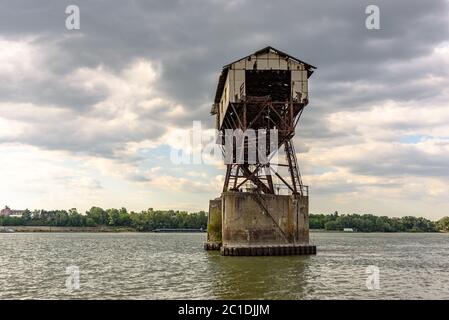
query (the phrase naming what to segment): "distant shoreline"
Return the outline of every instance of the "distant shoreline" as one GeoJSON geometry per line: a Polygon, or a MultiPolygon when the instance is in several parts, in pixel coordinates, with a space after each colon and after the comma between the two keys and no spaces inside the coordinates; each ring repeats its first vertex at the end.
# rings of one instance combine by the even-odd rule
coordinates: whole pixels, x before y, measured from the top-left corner
{"type": "MultiPolygon", "coordinates": [[[[15,232],[20,233],[88,233],[205,233],[207,230],[195,229],[157,229],[149,231],[140,231],[130,227],[116,227],[108,226],[86,227],[75,227],[53,226],[2,226],[0,229],[0,233],[4,233],[6,229],[11,229],[15,232]],[[6,228],[2,232],[1,228],[6,228]]],[[[350,232],[339,230],[313,229],[309,229],[311,233],[343,233],[347,234],[360,233],[447,233],[442,231],[430,232],[418,231],[414,232],[356,232],[358,231],[350,232]]]]}
{"type": "MultiPolygon", "coordinates": [[[[57,232],[70,233],[122,233],[126,232],[141,233],[145,232],[160,233],[177,233],[181,232],[192,233],[198,233],[205,232],[205,230],[193,229],[157,229],[150,231],[139,231],[133,228],[129,227],[111,227],[107,226],[89,227],[75,227],[53,226],[4,226],[5,229],[11,229],[18,233],[48,232],[48,233],[52,232],[59,233],[57,232]]],[[[2,233],[1,229],[0,233],[2,233]]]]}
{"type": "Polygon", "coordinates": [[[310,233],[343,233],[347,234],[362,233],[382,233],[386,234],[405,233],[447,233],[449,232],[441,231],[393,231],[389,232],[383,231],[349,231],[351,232],[340,230],[336,230],[316,229],[309,229],[310,233]]]}

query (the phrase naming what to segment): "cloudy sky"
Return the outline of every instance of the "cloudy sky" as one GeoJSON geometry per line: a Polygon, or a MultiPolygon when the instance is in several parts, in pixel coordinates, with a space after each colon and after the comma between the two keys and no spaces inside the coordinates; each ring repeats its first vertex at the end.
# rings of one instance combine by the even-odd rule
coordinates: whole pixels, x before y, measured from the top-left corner
{"type": "Polygon", "coordinates": [[[13,0],[0,2],[0,206],[8,205],[14,208],[77,208],[84,211],[93,205],[141,210],[150,207],[194,210],[207,209],[209,199],[218,196],[222,183],[224,168],[213,164],[176,165],[169,160],[172,147],[185,147],[175,138],[181,134],[187,136],[193,121],[201,121],[203,129],[210,129],[214,123],[209,113],[218,76],[222,66],[269,44],[317,66],[317,70],[310,80],[310,102],[298,127],[295,141],[304,182],[311,187],[311,212],[369,213],[392,216],[415,215],[436,219],[449,213],[449,0],[347,0],[283,1],[237,0],[81,1],[13,0]],[[365,9],[370,3],[380,7],[380,30],[367,30],[365,9]],[[65,8],[73,4],[80,8],[80,30],[67,30],[65,8]]]}

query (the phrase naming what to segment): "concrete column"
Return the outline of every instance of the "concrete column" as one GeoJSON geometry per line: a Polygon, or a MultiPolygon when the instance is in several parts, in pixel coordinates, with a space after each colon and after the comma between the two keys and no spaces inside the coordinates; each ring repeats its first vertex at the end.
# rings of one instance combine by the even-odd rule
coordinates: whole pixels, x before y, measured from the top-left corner
{"type": "Polygon", "coordinates": [[[316,254],[316,247],[309,244],[308,198],[297,195],[275,195],[267,194],[259,195],[243,192],[230,191],[222,193],[221,197],[210,201],[209,209],[207,242],[204,249],[211,250],[221,249],[222,255],[281,255],[304,254],[316,254]],[[261,202],[268,212],[261,207],[261,202]]]}
{"type": "Polygon", "coordinates": [[[222,202],[221,198],[216,198],[218,199],[210,200],[209,205],[208,221],[207,230],[207,241],[204,246],[206,250],[219,250],[221,246],[222,240],[222,202]]]}
{"type": "Polygon", "coordinates": [[[308,244],[309,240],[308,235],[308,201],[307,197],[303,197],[287,195],[271,195],[267,194],[261,195],[263,202],[269,213],[268,215],[256,201],[253,194],[249,193],[228,191],[222,194],[223,204],[223,245],[259,245],[292,244],[299,243],[304,244],[308,244]]]}

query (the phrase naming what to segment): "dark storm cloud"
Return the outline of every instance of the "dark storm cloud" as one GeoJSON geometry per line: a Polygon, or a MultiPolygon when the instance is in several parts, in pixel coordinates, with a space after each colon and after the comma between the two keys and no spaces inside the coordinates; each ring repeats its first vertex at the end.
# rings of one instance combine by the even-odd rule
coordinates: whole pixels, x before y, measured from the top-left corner
{"type": "MultiPolygon", "coordinates": [[[[50,37],[60,37],[70,32],[64,30],[65,8],[67,4],[77,4],[81,10],[81,37],[71,37],[59,43],[65,57],[67,70],[80,66],[93,66],[103,63],[113,68],[120,68],[136,57],[145,57],[162,62],[164,72],[160,87],[171,96],[184,103],[193,111],[200,103],[212,99],[217,74],[223,64],[245,55],[265,45],[272,45],[320,67],[312,79],[316,96],[329,92],[328,86],[343,81],[388,81],[390,77],[384,66],[385,62],[402,61],[427,54],[439,43],[448,39],[447,16],[447,2],[442,0],[420,1],[399,0],[393,1],[375,1],[381,11],[381,30],[371,31],[364,27],[365,7],[373,1],[348,0],[344,1],[295,1],[278,2],[258,1],[26,1],[16,1],[2,4],[0,9],[0,31],[7,36],[30,34],[44,34],[50,37]]],[[[410,97],[408,92],[398,94],[397,98],[410,97]]],[[[356,99],[366,101],[363,96],[356,99]]]]}
{"type": "MultiPolygon", "coordinates": [[[[164,119],[165,109],[163,105],[154,112],[142,111],[140,118],[159,122],[162,126],[168,123],[181,126],[191,125],[191,120],[203,120],[207,125],[213,123],[208,113],[214,92],[218,75],[223,65],[269,44],[319,67],[310,80],[311,103],[302,121],[301,135],[318,139],[348,135],[325,127],[324,118],[330,113],[357,108],[364,108],[388,99],[402,101],[417,100],[438,94],[441,88],[437,86],[418,86],[409,82],[420,75],[425,67],[427,73],[439,75],[442,71],[436,66],[413,64],[397,69],[393,67],[430,54],[437,45],[449,39],[448,16],[448,2],[443,0],[418,1],[394,0],[362,1],[358,0],[276,1],[117,1],[27,1],[20,0],[0,3],[0,35],[10,40],[31,35],[38,36],[35,42],[44,47],[51,45],[56,49],[47,67],[53,76],[50,80],[25,82],[19,87],[1,86],[0,100],[10,102],[28,102],[71,109],[79,113],[90,113],[93,105],[106,97],[104,92],[87,92],[58,81],[80,67],[94,68],[101,64],[118,73],[135,58],[145,58],[162,64],[162,73],[157,90],[186,107],[187,113],[178,118],[164,119]],[[65,7],[71,4],[79,5],[81,12],[81,31],[65,31],[65,7]],[[366,30],[365,25],[365,7],[370,4],[379,5],[381,13],[381,30],[366,30]],[[359,84],[365,85],[367,90],[356,89],[359,84]]],[[[74,135],[55,134],[52,126],[28,131],[22,142],[55,148],[83,149],[96,154],[110,154],[117,144],[153,138],[165,130],[138,130],[132,133],[107,134],[81,140],[74,135]]]]}
{"type": "Polygon", "coordinates": [[[36,125],[13,138],[8,137],[4,138],[0,137],[0,143],[8,143],[19,142],[40,147],[44,149],[53,150],[64,150],[76,153],[86,153],[90,155],[108,158],[117,158],[129,162],[135,162],[145,159],[141,156],[124,156],[121,152],[125,151],[126,143],[131,142],[140,142],[147,139],[155,139],[162,135],[167,130],[164,126],[153,123],[149,123],[147,127],[132,129],[124,127],[117,130],[110,130],[106,128],[93,133],[83,131],[83,122],[67,123],[57,123],[51,123],[36,125]]]}
{"type": "Polygon", "coordinates": [[[3,101],[22,103],[32,102],[38,105],[51,105],[63,108],[67,108],[81,112],[87,112],[91,110],[92,106],[106,98],[106,94],[101,92],[87,92],[81,88],[73,87],[56,79],[46,79],[42,81],[23,81],[18,85],[9,86],[7,85],[0,86],[0,100],[3,101]]]}

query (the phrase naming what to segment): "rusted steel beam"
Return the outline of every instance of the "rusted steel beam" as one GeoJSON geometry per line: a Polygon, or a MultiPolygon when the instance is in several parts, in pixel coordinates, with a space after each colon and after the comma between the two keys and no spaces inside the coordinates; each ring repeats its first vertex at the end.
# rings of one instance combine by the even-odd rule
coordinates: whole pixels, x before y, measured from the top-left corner
{"type": "Polygon", "coordinates": [[[232,164],[228,164],[226,170],[225,180],[223,188],[223,192],[226,192],[228,190],[228,186],[230,177],[231,170],[232,168],[232,164]]]}
{"type": "Polygon", "coordinates": [[[266,176],[268,184],[270,191],[270,193],[274,194],[275,193],[274,191],[274,187],[272,178],[271,174],[267,174],[266,176]]]}
{"type": "Polygon", "coordinates": [[[258,165],[253,172],[252,172],[250,176],[245,176],[245,180],[240,183],[237,187],[237,189],[239,188],[246,182],[255,175],[258,171],[260,169],[261,165],[258,165]]]}
{"type": "Polygon", "coordinates": [[[294,192],[294,190],[284,178],[281,178],[283,177],[278,174],[280,173],[277,173],[274,169],[270,167],[270,168],[272,171],[291,191],[294,192]]]}
{"type": "Polygon", "coordinates": [[[247,166],[248,165],[241,165],[241,168],[244,174],[247,175],[251,181],[265,193],[269,194],[270,193],[270,189],[259,179],[255,176],[252,175],[252,173],[247,166]]]}
{"type": "Polygon", "coordinates": [[[239,123],[240,127],[238,128],[240,128],[244,131],[245,129],[243,124],[234,106],[234,103],[230,103],[231,106],[233,111],[234,111],[234,113],[237,117],[237,119],[239,123]]]}
{"type": "Polygon", "coordinates": [[[233,189],[237,189],[236,185],[239,177],[239,172],[240,168],[238,165],[236,169],[236,174],[235,176],[233,189]]]}

